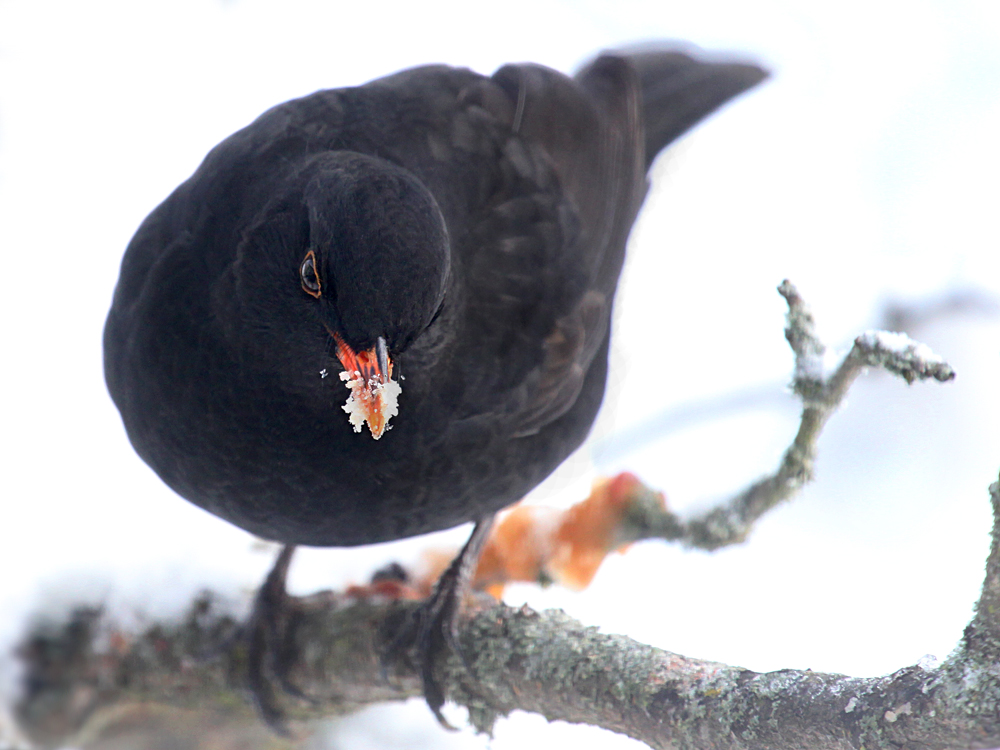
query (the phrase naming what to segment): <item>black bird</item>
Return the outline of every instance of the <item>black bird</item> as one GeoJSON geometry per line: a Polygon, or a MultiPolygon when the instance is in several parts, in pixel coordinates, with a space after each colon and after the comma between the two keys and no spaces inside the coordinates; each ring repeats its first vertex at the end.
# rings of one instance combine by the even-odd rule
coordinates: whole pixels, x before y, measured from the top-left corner
{"type": "MultiPolygon", "coordinates": [[[[475,560],[493,514],[524,496],[581,443],[595,418],[605,387],[611,311],[628,235],[646,192],[648,167],[661,149],[705,116],[767,76],[757,65],[701,60],[679,51],[649,50],[603,54],[571,78],[538,65],[506,65],[490,77],[441,65],[414,68],[353,88],[326,90],[279,105],[213,148],[196,172],[147,217],[126,250],[104,335],[106,381],[136,451],[180,496],[255,534],[288,545],[260,596],[258,610],[267,610],[284,590],[284,576],[293,545],[350,546],[396,539],[477,521],[473,537],[426,606],[418,642],[428,703],[438,715],[443,696],[430,671],[428,652],[450,632],[465,572],[475,560]]],[[[277,717],[257,664],[255,686],[267,717],[277,717]]]]}

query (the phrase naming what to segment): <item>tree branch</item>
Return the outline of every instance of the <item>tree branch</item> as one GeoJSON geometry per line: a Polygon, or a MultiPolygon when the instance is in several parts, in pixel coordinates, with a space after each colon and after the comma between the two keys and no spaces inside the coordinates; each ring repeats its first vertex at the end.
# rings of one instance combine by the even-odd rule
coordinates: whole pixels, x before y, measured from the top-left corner
{"type": "Polygon", "coordinates": [[[790,498],[812,479],[817,440],[827,421],[840,405],[850,386],[867,366],[881,367],[913,384],[914,380],[934,379],[943,383],[956,377],[952,368],[925,346],[912,341],[904,334],[870,331],[857,337],[849,353],[829,376],[824,375],[823,359],[825,347],[816,336],[812,314],[791,282],[786,280],[777,288],[788,304],[786,337],[795,355],[795,369],[791,389],[804,403],[798,432],[774,473],[758,481],[736,496],[701,515],[686,521],[668,511],[660,513],[651,507],[648,517],[636,526],[636,536],[629,539],[658,538],[681,541],[692,547],[713,550],[744,541],[759,518],[782,502],[790,498]]]}
{"type": "MultiPolygon", "coordinates": [[[[685,657],[585,627],[558,611],[537,612],[477,600],[475,610],[461,625],[460,638],[472,672],[454,654],[436,665],[452,698],[469,708],[475,726],[488,731],[496,717],[516,709],[538,712],[550,719],[587,723],[625,733],[655,748],[984,748],[1000,746],[1000,634],[996,606],[1000,590],[1000,481],[991,487],[995,523],[986,581],[976,615],[957,651],[938,668],[910,667],[885,677],[861,679],[796,669],[765,673],[685,657]]],[[[28,688],[18,708],[19,720],[35,741],[50,747],[69,741],[90,745],[110,719],[153,703],[215,711],[244,723],[249,711],[242,685],[245,651],[231,646],[238,624],[214,596],[205,595],[180,623],[156,623],[135,637],[121,632],[97,610],[78,610],[67,625],[38,627],[22,649],[28,688]]],[[[327,592],[295,600],[285,647],[293,662],[291,678],[312,700],[290,702],[292,715],[301,721],[349,712],[367,704],[420,695],[419,679],[409,666],[398,665],[386,681],[379,670],[380,649],[415,603],[339,596],[327,592]]]]}
{"type": "Polygon", "coordinates": [[[980,660],[996,674],[1000,669],[1000,480],[990,486],[990,491],[994,522],[992,530],[990,553],[986,563],[986,575],[973,620],[965,630],[963,643],[969,652],[980,660]]]}
{"type": "MultiPolygon", "coordinates": [[[[497,717],[518,709],[623,732],[656,748],[727,748],[996,747],[1000,739],[1000,482],[991,486],[995,525],[986,578],[976,613],[955,653],[935,670],[917,666],[880,678],[862,679],[790,669],[763,674],[732,666],[692,659],[587,628],[558,611],[538,613],[476,598],[458,634],[471,671],[453,654],[435,665],[450,698],[468,707],[473,725],[488,732],[497,717]]],[[[15,710],[21,726],[34,741],[49,748],[70,743],[96,748],[126,747],[107,740],[110,728],[159,716],[166,732],[176,732],[180,723],[161,712],[212,712],[214,726],[254,726],[244,688],[247,653],[233,609],[215,594],[204,594],[181,621],[154,623],[137,635],[122,630],[98,608],[75,610],[68,623],[36,623],[19,650],[25,669],[24,693],[15,710]]],[[[603,508],[623,509],[601,543],[609,550],[627,541],[658,536],[711,550],[743,540],[761,515],[790,496],[810,478],[817,436],[857,375],[867,366],[880,366],[908,380],[953,378],[951,368],[928,350],[900,334],[869,332],[858,337],[849,353],[828,377],[823,370],[824,347],[814,335],[812,317],[793,286],[786,281],[779,289],[790,305],[786,336],[797,358],[792,388],[804,403],[800,429],[776,471],[720,507],[686,522],[666,508],[661,495],[626,480],[608,485],[627,489],[625,504],[614,497],[603,508]]],[[[409,664],[396,664],[388,678],[380,667],[383,648],[417,604],[400,598],[400,582],[390,580],[340,595],[328,592],[291,600],[291,615],[280,652],[292,666],[290,678],[310,699],[288,698],[290,715],[300,722],[351,712],[365,705],[420,695],[420,680],[409,664]]],[[[283,746],[282,741],[260,733],[255,746],[283,746]]],[[[201,747],[210,731],[201,727],[189,747],[201,747]]]]}

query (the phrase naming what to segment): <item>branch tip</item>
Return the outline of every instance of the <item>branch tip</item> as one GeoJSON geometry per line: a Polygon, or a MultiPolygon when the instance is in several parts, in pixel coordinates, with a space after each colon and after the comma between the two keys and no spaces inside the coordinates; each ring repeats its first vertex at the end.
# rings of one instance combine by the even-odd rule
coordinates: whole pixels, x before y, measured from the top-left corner
{"type": "Polygon", "coordinates": [[[910,384],[917,380],[934,379],[941,383],[955,379],[956,373],[942,358],[925,345],[911,339],[904,333],[871,330],[863,333],[855,339],[854,350],[866,365],[877,366],[902,377],[910,384]]]}

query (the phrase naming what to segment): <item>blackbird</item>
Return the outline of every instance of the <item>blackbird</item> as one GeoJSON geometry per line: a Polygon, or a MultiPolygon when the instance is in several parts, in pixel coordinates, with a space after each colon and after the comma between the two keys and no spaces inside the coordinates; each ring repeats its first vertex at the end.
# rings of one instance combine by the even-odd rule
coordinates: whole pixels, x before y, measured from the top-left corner
{"type": "MultiPolygon", "coordinates": [[[[426,604],[415,638],[428,703],[439,717],[443,696],[430,668],[431,654],[452,632],[458,601],[494,513],[524,496],[582,443],[595,417],[605,389],[611,310],[628,236],[647,189],[647,171],[658,152],[709,113],[767,76],[757,65],[699,59],[688,51],[650,49],[602,54],[572,77],[534,64],[505,65],[490,77],[441,65],[414,68],[356,87],[326,90],[276,106],[216,146],[194,173],[145,219],[126,250],[103,336],[106,382],[137,454],[180,496],[254,534],[288,545],[259,596],[255,616],[259,631],[272,629],[293,545],[350,546],[393,540],[476,521],[474,535],[426,604]]],[[[251,681],[266,718],[276,722],[279,714],[261,672],[262,647],[255,650],[251,681]]]]}

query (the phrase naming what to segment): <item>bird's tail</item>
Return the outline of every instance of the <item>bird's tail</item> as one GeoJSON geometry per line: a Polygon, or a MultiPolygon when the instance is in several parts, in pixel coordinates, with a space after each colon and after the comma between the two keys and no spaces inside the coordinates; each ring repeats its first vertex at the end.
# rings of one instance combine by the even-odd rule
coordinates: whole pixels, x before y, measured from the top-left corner
{"type": "Polygon", "coordinates": [[[640,82],[645,130],[645,165],[647,170],[659,152],[693,126],[730,100],[753,87],[768,77],[768,71],[752,63],[721,59],[714,60],[697,50],[680,51],[675,47],[671,49],[648,47],[632,51],[626,50],[609,53],[628,59],[640,82]]]}

